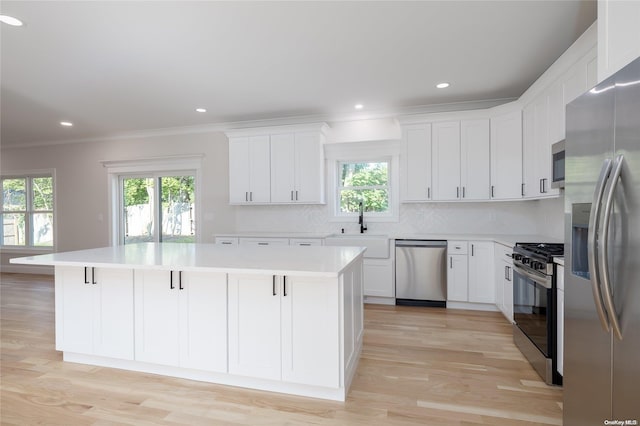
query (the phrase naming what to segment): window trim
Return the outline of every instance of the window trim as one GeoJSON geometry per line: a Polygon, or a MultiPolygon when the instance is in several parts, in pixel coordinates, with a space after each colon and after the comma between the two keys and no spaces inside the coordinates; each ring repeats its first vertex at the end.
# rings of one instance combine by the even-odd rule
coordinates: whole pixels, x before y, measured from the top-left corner
{"type": "Polygon", "coordinates": [[[381,214],[365,213],[365,222],[399,222],[399,166],[400,140],[383,140],[376,141],[340,143],[326,144],[325,149],[328,203],[329,222],[348,222],[357,221],[357,214],[353,213],[338,214],[339,210],[338,183],[339,164],[346,162],[366,162],[389,161],[389,214],[381,214]]]}
{"type": "MultiPolygon", "coordinates": [[[[26,238],[25,245],[4,245],[4,235],[0,233],[0,246],[3,252],[49,253],[55,251],[58,239],[57,188],[56,169],[35,169],[33,170],[27,170],[15,171],[1,174],[0,179],[27,179],[26,190],[27,190],[26,211],[6,211],[9,213],[20,213],[24,212],[26,216],[25,229],[26,238]],[[31,215],[40,212],[51,212],[53,216],[53,244],[50,246],[39,246],[33,245],[33,235],[31,215]],[[32,190],[30,180],[39,177],[52,177],[53,201],[52,210],[33,210],[33,197],[30,190],[32,190]]],[[[2,205],[0,205],[0,213],[5,213],[2,205]]]]}
{"type": "Polygon", "coordinates": [[[122,213],[120,195],[120,177],[137,177],[148,176],[149,174],[170,176],[171,175],[190,174],[195,177],[195,197],[196,201],[194,211],[195,242],[199,243],[202,239],[202,159],[205,154],[194,154],[192,155],[181,155],[143,158],[128,160],[102,161],[103,167],[108,169],[109,225],[110,245],[115,246],[124,244],[120,239],[120,231],[123,227],[124,220],[122,213]]]}

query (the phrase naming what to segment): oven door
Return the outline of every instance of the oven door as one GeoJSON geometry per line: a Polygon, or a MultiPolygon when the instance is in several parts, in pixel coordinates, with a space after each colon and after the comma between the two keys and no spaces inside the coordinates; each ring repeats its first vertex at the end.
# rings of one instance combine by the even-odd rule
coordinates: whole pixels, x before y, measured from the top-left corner
{"type": "Polygon", "coordinates": [[[552,311],[553,307],[552,300],[552,278],[526,269],[514,263],[513,285],[514,305],[514,322],[522,331],[547,358],[551,358],[553,353],[552,349],[553,323],[552,311]]]}

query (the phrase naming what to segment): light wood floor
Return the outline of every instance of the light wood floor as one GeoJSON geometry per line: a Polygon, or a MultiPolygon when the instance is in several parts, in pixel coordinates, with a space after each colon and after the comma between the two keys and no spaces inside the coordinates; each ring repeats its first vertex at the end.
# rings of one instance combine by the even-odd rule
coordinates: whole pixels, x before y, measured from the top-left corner
{"type": "Polygon", "coordinates": [[[108,424],[155,425],[472,425],[519,426],[545,424],[561,425],[563,390],[544,384],[512,343],[510,326],[501,314],[426,308],[366,306],[364,347],[358,370],[346,402],[340,403],[222,386],[133,372],[61,362],[61,353],[54,350],[54,302],[53,277],[2,273],[0,290],[1,304],[1,370],[0,421],[4,425],[51,424],[63,425],[108,424]]]}

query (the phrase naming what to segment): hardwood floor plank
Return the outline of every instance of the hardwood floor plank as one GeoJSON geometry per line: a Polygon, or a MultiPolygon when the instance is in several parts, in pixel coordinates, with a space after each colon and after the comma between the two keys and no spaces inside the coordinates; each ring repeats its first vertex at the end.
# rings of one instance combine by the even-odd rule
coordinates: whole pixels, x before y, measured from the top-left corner
{"type": "Polygon", "coordinates": [[[119,424],[142,425],[388,425],[529,426],[562,424],[562,389],[544,384],[513,343],[510,325],[500,313],[424,308],[368,305],[365,309],[365,335],[361,360],[348,397],[344,403],[237,388],[141,373],[63,362],[61,354],[55,350],[53,277],[17,274],[0,274],[0,422],[4,425],[45,424],[60,425],[106,425],[119,424]]]}

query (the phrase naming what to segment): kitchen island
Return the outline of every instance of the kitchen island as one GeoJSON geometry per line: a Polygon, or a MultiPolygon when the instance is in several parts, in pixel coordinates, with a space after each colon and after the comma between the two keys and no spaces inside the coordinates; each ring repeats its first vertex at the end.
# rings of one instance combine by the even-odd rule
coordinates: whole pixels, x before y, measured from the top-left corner
{"type": "Polygon", "coordinates": [[[362,260],[364,249],[351,247],[232,247],[208,244],[143,243],[11,259],[12,263],[35,265],[53,265],[55,269],[55,305],[56,349],[62,351],[66,361],[152,373],[228,385],[344,401],[355,372],[362,346],[363,330],[363,299],[362,260]]]}

